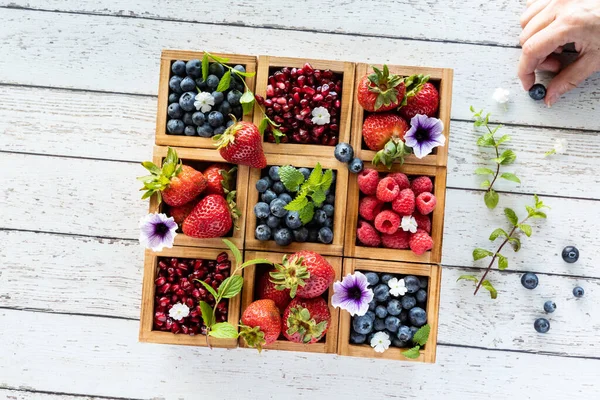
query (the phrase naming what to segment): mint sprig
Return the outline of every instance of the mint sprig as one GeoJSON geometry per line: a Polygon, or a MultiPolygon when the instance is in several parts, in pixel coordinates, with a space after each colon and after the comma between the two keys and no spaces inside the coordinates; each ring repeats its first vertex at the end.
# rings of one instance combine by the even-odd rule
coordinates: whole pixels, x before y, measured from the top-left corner
{"type": "Polygon", "coordinates": [[[401,353],[406,357],[410,359],[417,359],[420,355],[420,351],[421,347],[425,345],[428,341],[431,329],[430,325],[426,324],[419,329],[413,336],[412,340],[415,346],[401,353]]]}
{"type": "Polygon", "coordinates": [[[289,211],[298,211],[301,223],[306,224],[310,222],[314,216],[314,211],[316,207],[320,207],[325,200],[327,190],[331,187],[333,180],[333,170],[328,170],[324,172],[321,165],[318,162],[307,180],[302,173],[292,166],[284,166],[280,168],[279,173],[281,181],[288,190],[292,192],[297,192],[296,197],[284,208],[289,211]]]}

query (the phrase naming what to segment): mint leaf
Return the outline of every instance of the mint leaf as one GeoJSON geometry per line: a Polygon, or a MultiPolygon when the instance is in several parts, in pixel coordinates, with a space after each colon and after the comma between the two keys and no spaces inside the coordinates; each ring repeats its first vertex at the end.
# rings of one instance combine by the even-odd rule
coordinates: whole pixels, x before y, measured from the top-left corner
{"type": "MultiPolygon", "coordinates": [[[[511,140],[511,136],[507,134],[505,135],[503,135],[497,142],[497,144],[498,146],[510,140],[511,140]]],[[[497,128],[498,129],[500,126],[497,127],[497,128]]]]}
{"type": "Polygon", "coordinates": [[[261,135],[264,135],[264,133],[269,124],[269,121],[267,117],[264,117],[259,124],[258,129],[261,135]]]}
{"type": "Polygon", "coordinates": [[[473,257],[474,261],[476,261],[485,258],[489,256],[493,256],[495,254],[485,249],[479,248],[477,248],[473,250],[473,257]]]}
{"type": "MultiPolygon", "coordinates": [[[[492,147],[496,146],[496,144],[495,139],[494,139],[492,134],[488,133],[486,133],[478,139],[477,144],[478,146],[485,147],[492,147]]],[[[474,124],[477,126],[481,126],[482,125],[477,125],[477,123],[474,124]]]]}
{"type": "Polygon", "coordinates": [[[477,168],[474,172],[475,174],[480,175],[491,175],[494,173],[491,169],[487,168],[477,168]]]}
{"type": "Polygon", "coordinates": [[[250,91],[246,91],[242,96],[240,99],[240,102],[242,106],[243,110],[243,114],[246,115],[252,112],[255,100],[254,94],[250,91]]]}
{"type": "Polygon", "coordinates": [[[209,335],[216,338],[220,338],[225,339],[229,338],[234,339],[238,337],[238,332],[236,327],[231,324],[227,322],[222,322],[213,325],[210,330],[209,335]]]}
{"type": "Polygon", "coordinates": [[[408,350],[402,352],[402,353],[406,358],[413,359],[417,359],[420,355],[420,346],[418,345],[408,350]]]}
{"type": "Polygon", "coordinates": [[[534,194],[535,208],[539,209],[544,207],[548,207],[543,204],[543,201],[540,200],[537,194],[534,194]]]}
{"type": "Polygon", "coordinates": [[[505,208],[504,211],[505,214],[508,220],[512,225],[513,226],[517,226],[518,222],[518,218],[516,214],[513,210],[509,208],[505,208]]]}
{"type": "Polygon", "coordinates": [[[424,346],[427,342],[430,334],[431,328],[429,324],[427,324],[423,326],[414,334],[413,339],[412,339],[414,343],[421,345],[419,346],[424,346]]]}
{"type": "Polygon", "coordinates": [[[224,92],[225,90],[229,89],[231,81],[231,72],[229,69],[222,77],[220,80],[219,84],[217,87],[216,91],[220,92],[224,92]]]}
{"type": "Polygon", "coordinates": [[[325,191],[321,190],[322,189],[317,189],[311,194],[311,198],[317,207],[321,206],[322,203],[326,200],[326,196],[325,191]]]}
{"type": "Polygon", "coordinates": [[[202,315],[201,315],[203,320],[207,327],[212,327],[215,323],[213,311],[209,304],[204,301],[200,301],[199,305],[200,305],[202,315]]]}
{"type": "Polygon", "coordinates": [[[212,286],[209,285],[205,282],[199,279],[196,279],[197,282],[201,283],[204,287],[213,297],[217,298],[217,293],[212,286]]]}
{"type": "Polygon", "coordinates": [[[324,192],[330,188],[333,181],[333,171],[331,170],[327,170],[323,175],[319,186],[324,192]]]}
{"type": "Polygon", "coordinates": [[[204,53],[204,55],[202,61],[202,73],[203,81],[206,81],[209,74],[209,57],[207,53],[204,53]]]}
{"type": "Polygon", "coordinates": [[[242,72],[237,70],[233,70],[236,75],[247,77],[252,77],[256,75],[256,72],[242,72]]]}
{"type": "Polygon", "coordinates": [[[234,297],[241,292],[243,284],[243,280],[242,276],[238,275],[234,275],[227,278],[221,283],[219,287],[218,292],[219,297],[224,298],[230,298],[234,297]]]}
{"type": "Polygon", "coordinates": [[[279,168],[279,174],[281,181],[288,190],[292,192],[296,192],[299,190],[299,186],[303,183],[305,179],[303,174],[297,169],[292,166],[287,165],[279,168]]]}
{"type": "Polygon", "coordinates": [[[235,247],[237,246],[227,239],[222,239],[222,240],[233,254],[236,262],[236,265],[240,265],[242,262],[242,255],[240,251],[237,247],[235,247]]]}
{"type": "Polygon", "coordinates": [[[481,189],[482,188],[487,189],[491,186],[491,182],[488,180],[486,180],[484,181],[480,184],[481,189]]]}
{"type": "Polygon", "coordinates": [[[313,219],[314,215],[314,204],[309,202],[303,209],[299,211],[299,216],[302,223],[305,224],[309,223],[313,219]]]}
{"type": "Polygon", "coordinates": [[[307,182],[311,187],[314,187],[320,184],[322,180],[322,168],[320,164],[321,163],[317,163],[315,167],[311,173],[307,182]]]}
{"type": "Polygon", "coordinates": [[[489,291],[492,299],[496,299],[497,297],[497,291],[493,286],[488,280],[486,280],[482,282],[482,287],[483,287],[489,291]]]}
{"type": "Polygon", "coordinates": [[[287,205],[284,208],[289,211],[300,211],[304,209],[309,203],[309,201],[306,197],[305,195],[299,195],[287,205]]]}
{"type": "Polygon", "coordinates": [[[536,211],[530,215],[530,218],[533,218],[546,219],[547,217],[546,213],[545,213],[541,211],[536,211]]]}
{"type": "Polygon", "coordinates": [[[489,209],[494,209],[497,205],[499,201],[499,196],[497,192],[492,189],[489,190],[489,191],[485,193],[484,197],[484,201],[486,205],[489,209]]]}
{"type": "Polygon", "coordinates": [[[508,149],[503,152],[500,157],[503,160],[499,163],[503,165],[508,165],[513,163],[516,159],[516,155],[513,150],[508,149]]]}
{"type": "Polygon", "coordinates": [[[511,237],[509,239],[508,237],[509,242],[512,246],[514,251],[517,252],[521,249],[521,242],[519,238],[511,237]]]}
{"type": "Polygon", "coordinates": [[[506,180],[513,181],[511,182],[521,183],[520,179],[514,174],[512,173],[504,172],[506,173],[502,173],[500,177],[506,180]]]}
{"type": "Polygon", "coordinates": [[[531,237],[532,233],[532,228],[530,225],[526,224],[521,224],[517,226],[519,227],[519,228],[526,236],[531,237]]]}
{"type": "Polygon", "coordinates": [[[492,241],[496,240],[499,236],[508,237],[508,233],[504,230],[501,228],[497,228],[497,229],[493,231],[489,238],[490,241],[492,241]]]}
{"type": "Polygon", "coordinates": [[[230,60],[227,58],[221,57],[213,55],[214,54],[209,54],[209,55],[211,58],[219,63],[224,64],[228,62],[230,60]]]}
{"type": "Polygon", "coordinates": [[[506,257],[500,254],[498,254],[498,266],[499,270],[505,270],[507,267],[508,269],[508,261],[506,257]]]}
{"type": "Polygon", "coordinates": [[[479,279],[473,275],[461,275],[457,280],[457,282],[461,280],[465,280],[472,281],[476,283],[480,282],[479,281],[479,279]]]}

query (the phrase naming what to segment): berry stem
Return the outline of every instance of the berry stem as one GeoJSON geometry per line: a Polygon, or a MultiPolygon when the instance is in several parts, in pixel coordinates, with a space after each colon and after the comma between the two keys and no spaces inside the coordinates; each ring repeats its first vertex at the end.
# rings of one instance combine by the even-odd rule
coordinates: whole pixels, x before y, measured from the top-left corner
{"type": "MultiPolygon", "coordinates": [[[[498,162],[496,172],[492,181],[487,191],[488,192],[490,192],[493,188],[493,186],[497,179],[499,175],[500,169],[500,165],[498,162]]],[[[498,144],[497,143],[494,147],[495,149],[497,159],[498,158],[500,157],[499,148],[498,144]]],[[[494,134],[487,124],[486,123],[486,127],[489,133],[493,135],[494,134]]]]}

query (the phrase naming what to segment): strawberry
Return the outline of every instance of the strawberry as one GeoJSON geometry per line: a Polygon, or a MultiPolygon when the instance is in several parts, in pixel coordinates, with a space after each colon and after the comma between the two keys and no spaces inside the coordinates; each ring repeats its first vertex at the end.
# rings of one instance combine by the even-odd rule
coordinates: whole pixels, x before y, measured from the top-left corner
{"type": "Polygon", "coordinates": [[[210,238],[221,237],[228,233],[232,228],[234,220],[239,216],[239,212],[235,207],[233,200],[236,192],[234,191],[228,195],[227,201],[223,196],[217,195],[209,195],[203,198],[196,206],[184,221],[182,230],[185,235],[198,238],[210,238]]]}
{"type": "Polygon", "coordinates": [[[168,215],[172,217],[179,227],[181,227],[184,221],[187,217],[192,211],[199,202],[195,200],[181,206],[171,207],[167,210],[168,215]]]}
{"type": "Polygon", "coordinates": [[[405,83],[402,77],[394,74],[390,74],[387,65],[383,65],[383,71],[373,66],[374,73],[363,76],[359,83],[357,91],[357,99],[359,103],[366,111],[373,112],[382,112],[391,110],[401,105],[403,101],[406,91],[405,83]]]}
{"type": "Polygon", "coordinates": [[[137,178],[144,183],[144,187],[140,190],[145,192],[141,199],[148,198],[157,193],[159,204],[163,199],[166,204],[173,206],[181,206],[191,201],[204,191],[207,185],[207,181],[202,173],[187,165],[182,165],[175,150],[169,147],[166,158],[163,161],[161,169],[153,163],[148,161],[141,163],[152,174],[150,175],[137,178]]]}
{"type": "Polygon", "coordinates": [[[290,289],[290,296],[293,298],[297,296],[308,299],[317,297],[323,294],[333,282],[335,278],[335,272],[332,266],[320,255],[311,251],[301,251],[288,256],[284,256],[282,265],[275,265],[276,271],[270,274],[273,283],[275,283],[278,290],[290,289]]]}
{"type": "Polygon", "coordinates": [[[281,316],[277,307],[273,301],[268,299],[263,299],[252,302],[244,311],[241,318],[242,326],[240,331],[240,335],[245,341],[248,346],[255,348],[260,352],[263,346],[268,346],[277,340],[281,332],[282,324],[281,316]]]}
{"type": "Polygon", "coordinates": [[[427,81],[430,77],[419,75],[411,82],[407,82],[406,104],[402,106],[399,110],[400,115],[408,121],[418,114],[422,114],[431,117],[436,116],[439,106],[439,94],[435,86],[427,81]]]}
{"type": "Polygon", "coordinates": [[[223,134],[212,137],[222,157],[227,161],[232,163],[239,164],[261,169],[266,167],[267,163],[262,146],[262,137],[258,129],[254,124],[243,121],[236,122],[234,118],[234,124],[227,129],[223,134]]]}
{"type": "Polygon", "coordinates": [[[283,334],[289,341],[297,343],[310,344],[318,342],[326,333],[331,320],[331,315],[326,301],[321,297],[310,299],[296,298],[289,304],[285,311],[283,316],[282,327],[283,334]]]}
{"type": "Polygon", "coordinates": [[[202,172],[208,181],[208,184],[205,193],[208,194],[218,194],[225,197],[234,187],[235,177],[234,173],[238,167],[230,167],[229,165],[221,163],[216,163],[211,165],[202,172]]]}
{"type": "Polygon", "coordinates": [[[280,312],[283,312],[291,300],[290,291],[289,289],[280,290],[276,289],[276,285],[270,281],[270,272],[276,272],[273,269],[272,271],[264,273],[259,277],[257,287],[257,297],[260,299],[269,299],[274,301],[280,312]]]}
{"type": "Polygon", "coordinates": [[[371,114],[367,116],[363,124],[363,128],[362,133],[365,143],[370,150],[378,151],[384,149],[385,145],[393,138],[398,140],[402,140],[409,127],[406,121],[396,114],[390,113],[384,113],[380,114],[371,114]]]}

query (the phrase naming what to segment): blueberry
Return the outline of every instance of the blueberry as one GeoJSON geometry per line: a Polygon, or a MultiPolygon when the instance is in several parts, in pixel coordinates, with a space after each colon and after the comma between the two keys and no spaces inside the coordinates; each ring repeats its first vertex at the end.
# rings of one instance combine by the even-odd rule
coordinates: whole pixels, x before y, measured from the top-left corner
{"type": "Polygon", "coordinates": [[[372,332],[367,335],[366,343],[369,344],[370,344],[375,334],[375,332],[372,332]]]}
{"type": "Polygon", "coordinates": [[[281,194],[285,192],[286,190],[284,184],[280,181],[278,181],[273,183],[272,190],[277,194],[281,194]]]}
{"type": "Polygon", "coordinates": [[[316,222],[317,224],[322,225],[326,222],[327,218],[325,211],[321,210],[316,210],[313,218],[316,222]]]}
{"type": "Polygon", "coordinates": [[[578,286],[573,289],[573,294],[576,298],[580,298],[583,297],[584,293],[584,289],[581,287],[578,286]]]}
{"type": "Polygon", "coordinates": [[[535,320],[534,325],[534,329],[539,333],[546,333],[548,332],[550,328],[550,324],[548,320],[544,318],[539,318],[535,320]]]}
{"type": "Polygon", "coordinates": [[[184,133],[187,136],[195,136],[196,134],[196,129],[194,126],[188,125],[189,126],[185,126],[184,133]]]}
{"type": "Polygon", "coordinates": [[[301,227],[302,223],[300,219],[299,214],[297,211],[289,211],[286,216],[285,219],[286,226],[291,229],[297,229],[301,227]]]}
{"type": "Polygon", "coordinates": [[[401,348],[407,348],[409,344],[408,342],[404,342],[400,340],[395,336],[393,336],[391,340],[394,347],[401,348]]]}
{"type": "Polygon", "coordinates": [[[400,315],[400,314],[402,310],[402,305],[400,301],[396,299],[393,299],[388,302],[387,306],[387,310],[390,315],[396,316],[400,315]]]}
{"type": "Polygon", "coordinates": [[[218,87],[220,79],[215,75],[209,75],[206,80],[206,84],[208,89],[212,91],[213,91],[218,87]]]}
{"type": "Polygon", "coordinates": [[[231,114],[232,110],[230,104],[226,101],[222,101],[219,106],[218,109],[218,110],[222,115],[227,116],[230,114],[231,114]]]}
{"type": "Polygon", "coordinates": [[[192,120],[194,124],[198,126],[202,126],[203,125],[205,121],[205,117],[203,113],[201,112],[194,112],[192,115],[192,120]]]}
{"type": "Polygon", "coordinates": [[[375,286],[379,281],[379,277],[377,273],[371,272],[367,272],[363,274],[366,276],[369,286],[375,286]]]}
{"type": "Polygon", "coordinates": [[[413,276],[409,275],[404,278],[405,285],[407,290],[407,292],[412,294],[417,292],[418,291],[420,287],[420,283],[419,279],[415,276],[413,276]]]}
{"type": "Polygon", "coordinates": [[[323,227],[319,230],[318,235],[318,240],[322,243],[326,244],[330,244],[333,240],[333,233],[331,229],[327,227],[323,227]]]}
{"type": "Polygon", "coordinates": [[[275,199],[277,198],[277,194],[275,194],[272,190],[268,189],[268,190],[264,192],[261,196],[261,200],[269,204],[275,199]]]}
{"type": "Polygon", "coordinates": [[[309,233],[308,242],[317,242],[318,240],[318,229],[309,229],[309,233]]]}
{"type": "Polygon", "coordinates": [[[267,223],[267,218],[259,218],[261,219],[257,219],[257,225],[256,223],[257,227],[259,225],[266,225],[267,223]]]}
{"type": "Polygon", "coordinates": [[[262,241],[267,241],[271,239],[271,230],[267,225],[261,224],[256,227],[255,232],[255,236],[257,240],[262,241]]]}
{"type": "Polygon", "coordinates": [[[532,99],[535,100],[541,100],[545,98],[546,94],[546,88],[544,85],[540,84],[534,84],[529,90],[529,94],[532,99]]]}
{"type": "Polygon", "coordinates": [[[330,217],[329,216],[323,225],[325,227],[329,228],[333,228],[333,218],[330,217]]]}
{"type": "MultiPolygon", "coordinates": [[[[234,124],[234,121],[230,119],[230,120],[227,121],[226,126],[228,128],[234,124]]],[[[218,110],[221,111],[221,109],[218,110]]],[[[225,112],[224,115],[226,115],[225,112]]]]}
{"type": "Polygon", "coordinates": [[[186,75],[186,64],[184,61],[178,60],[172,63],[171,69],[174,74],[182,77],[186,75]]]}
{"type": "Polygon", "coordinates": [[[393,316],[389,316],[385,319],[385,323],[386,329],[393,333],[396,333],[401,325],[400,321],[397,317],[393,316]]]}
{"type": "Polygon", "coordinates": [[[375,311],[377,306],[377,302],[374,298],[369,304],[369,311],[375,311]]]}
{"type": "Polygon", "coordinates": [[[549,313],[553,313],[556,309],[556,305],[553,301],[549,300],[545,302],[543,307],[545,312],[549,313]]]}
{"type": "Polygon", "coordinates": [[[403,325],[398,329],[397,338],[400,340],[404,342],[408,342],[412,340],[413,336],[413,334],[410,328],[411,327],[405,326],[407,325],[403,325]]]}
{"type": "Polygon", "coordinates": [[[224,75],[225,71],[225,70],[224,66],[218,63],[211,63],[209,66],[209,73],[215,75],[220,78],[224,75]]]}
{"type": "Polygon", "coordinates": [[[245,67],[241,65],[236,65],[232,68],[235,70],[240,72],[245,73],[246,71],[245,67]]]}
{"type": "Polygon", "coordinates": [[[400,313],[399,318],[401,322],[401,323],[405,324],[408,320],[408,311],[404,310],[400,313]]]}
{"type": "Polygon", "coordinates": [[[428,284],[428,278],[426,277],[419,277],[419,287],[423,289],[427,288],[428,284]]]}
{"type": "Polygon", "coordinates": [[[279,227],[281,223],[281,219],[273,215],[269,215],[269,216],[267,219],[267,224],[270,228],[274,229],[279,227]]]}
{"type": "Polygon", "coordinates": [[[374,293],[374,298],[375,300],[380,302],[384,302],[388,300],[390,296],[388,284],[382,283],[374,287],[373,291],[374,293]]]}
{"type": "Polygon", "coordinates": [[[281,200],[279,199],[274,199],[270,204],[270,208],[271,212],[274,216],[279,217],[281,218],[286,216],[288,212],[284,207],[287,205],[281,200]]]}
{"type": "Polygon", "coordinates": [[[200,77],[196,79],[195,80],[197,88],[201,90],[202,91],[206,91],[208,87],[207,86],[206,81],[201,77],[200,77]]]}
{"type": "Polygon", "coordinates": [[[271,166],[269,170],[269,174],[270,178],[274,181],[280,181],[279,172],[279,166],[271,166]]]}
{"type": "Polygon", "coordinates": [[[180,84],[182,80],[182,78],[178,76],[174,76],[170,79],[169,83],[169,87],[172,92],[179,93],[177,94],[183,93],[183,91],[180,86],[180,84]]]}
{"type": "Polygon", "coordinates": [[[537,287],[539,282],[536,274],[529,272],[524,274],[523,274],[521,278],[521,282],[524,287],[531,290],[536,288],[537,287]]]}
{"type": "Polygon", "coordinates": [[[236,106],[240,104],[240,99],[242,95],[241,91],[235,90],[231,90],[227,95],[227,100],[232,106],[236,106]]]}
{"type": "Polygon", "coordinates": [[[167,129],[168,133],[175,134],[182,134],[184,131],[185,126],[183,122],[184,121],[182,121],[178,119],[172,119],[167,122],[167,129]]]}
{"type": "Polygon", "coordinates": [[[308,239],[309,232],[307,228],[303,227],[300,227],[300,228],[293,230],[293,234],[295,242],[306,242],[308,239]]]}
{"type": "Polygon", "coordinates": [[[224,121],[224,119],[223,114],[218,111],[211,111],[208,117],[208,123],[213,127],[218,127],[222,125],[224,121]]]}
{"type": "Polygon", "coordinates": [[[281,228],[276,231],[275,230],[274,239],[277,245],[282,246],[286,246],[292,243],[293,237],[292,231],[290,229],[286,228],[281,228]]]}
{"type": "Polygon", "coordinates": [[[254,207],[254,212],[257,218],[268,218],[270,214],[270,209],[269,204],[262,202],[258,202],[254,207]]]}
{"type": "Polygon", "coordinates": [[[269,178],[262,178],[258,180],[255,185],[256,188],[259,193],[264,193],[270,187],[270,183],[268,179],[269,178]]]}
{"type": "Polygon", "coordinates": [[[325,203],[327,204],[334,205],[335,203],[335,196],[332,192],[332,194],[328,194],[326,197],[325,203]]]}
{"type": "Polygon", "coordinates": [[[387,285],[389,281],[389,280],[393,278],[393,275],[389,274],[383,274],[381,277],[382,284],[383,283],[387,285]]]}
{"type": "Polygon", "coordinates": [[[385,320],[381,318],[376,318],[374,322],[374,330],[377,331],[382,331],[386,329],[385,322],[385,320]]]}
{"type": "Polygon", "coordinates": [[[178,119],[182,117],[183,115],[183,111],[179,104],[177,103],[173,103],[168,106],[167,113],[170,118],[178,119]]]}
{"type": "Polygon", "coordinates": [[[568,246],[563,249],[562,253],[562,257],[565,262],[570,263],[574,263],[578,261],[579,255],[579,251],[576,247],[572,246],[568,246]]]}
{"type": "MultiPolygon", "coordinates": [[[[184,113],[182,119],[183,121],[186,126],[190,125],[194,125],[193,119],[192,117],[192,113],[186,112],[188,113],[184,113]]],[[[194,130],[195,132],[195,127],[194,130]]]]}
{"type": "Polygon", "coordinates": [[[332,171],[332,186],[334,185],[336,181],[337,175],[336,171],[332,171]]]}
{"type": "Polygon", "coordinates": [[[378,305],[375,310],[375,313],[378,318],[383,318],[387,317],[388,313],[388,312],[385,306],[383,305],[378,305]]]}
{"type": "Polygon", "coordinates": [[[334,151],[334,155],[337,160],[344,163],[348,163],[352,160],[354,156],[354,152],[352,147],[350,144],[346,143],[340,143],[338,144],[337,144],[334,151]]]}
{"type": "Polygon", "coordinates": [[[414,296],[410,295],[404,295],[401,300],[402,306],[404,309],[409,310],[416,306],[417,302],[416,298],[414,296]]]}
{"type": "Polygon", "coordinates": [[[373,322],[376,318],[376,315],[374,311],[369,310],[369,311],[366,312],[365,316],[368,316],[373,322]]]}
{"type": "Polygon", "coordinates": [[[222,92],[214,91],[211,94],[214,100],[215,104],[215,106],[223,102],[224,98],[224,94],[222,92]]]}
{"type": "Polygon", "coordinates": [[[311,170],[307,168],[306,168],[299,168],[298,171],[302,173],[306,181],[310,176],[311,172],[311,170]]]}
{"type": "Polygon", "coordinates": [[[214,129],[214,135],[220,135],[224,133],[225,133],[226,129],[224,126],[220,126],[214,129]]]}
{"type": "Polygon", "coordinates": [[[180,94],[176,93],[171,93],[170,95],[169,93],[168,102],[169,104],[178,103],[180,96],[180,94]]]}
{"type": "Polygon", "coordinates": [[[427,320],[427,316],[425,310],[419,307],[415,307],[410,310],[408,314],[409,316],[409,320],[411,324],[417,327],[421,327],[426,324],[427,320]]]}
{"type": "Polygon", "coordinates": [[[417,302],[422,303],[423,303],[426,301],[427,297],[427,291],[423,289],[419,289],[415,295],[417,302]]]}
{"type": "Polygon", "coordinates": [[[186,74],[194,78],[199,78],[202,74],[202,65],[201,61],[197,59],[189,60],[186,64],[186,74]]]}
{"type": "Polygon", "coordinates": [[[187,92],[194,91],[196,88],[196,84],[195,80],[188,76],[181,81],[180,86],[183,92],[187,92]]]}
{"type": "Polygon", "coordinates": [[[328,217],[332,217],[334,214],[334,206],[330,204],[325,204],[322,208],[322,209],[328,217]]]}
{"type": "Polygon", "coordinates": [[[416,326],[411,326],[410,329],[412,333],[413,337],[414,337],[414,336],[419,329],[420,328],[414,327],[416,326]]]}
{"type": "Polygon", "coordinates": [[[204,125],[198,127],[197,130],[198,135],[202,137],[208,138],[212,137],[214,133],[212,127],[211,127],[207,124],[202,124],[204,125]]]}
{"type": "Polygon", "coordinates": [[[232,109],[233,114],[237,119],[241,119],[243,115],[243,110],[241,106],[233,106],[232,109]]]}
{"type": "Polygon", "coordinates": [[[278,195],[278,198],[283,201],[287,204],[288,204],[292,201],[292,197],[287,193],[282,193],[278,195]]]}
{"type": "Polygon", "coordinates": [[[360,334],[355,332],[351,332],[350,337],[350,342],[354,344],[361,344],[365,343],[366,339],[366,335],[360,334]]]}
{"type": "Polygon", "coordinates": [[[361,334],[366,335],[372,332],[373,328],[373,322],[375,321],[366,314],[362,316],[357,316],[353,318],[352,323],[353,330],[357,333],[361,334]]]}
{"type": "Polygon", "coordinates": [[[363,170],[364,166],[363,161],[358,158],[353,158],[348,165],[348,168],[350,172],[357,174],[361,172],[363,170]]]}
{"type": "Polygon", "coordinates": [[[186,92],[181,96],[179,100],[179,104],[184,111],[190,111],[195,110],[195,106],[194,105],[196,93],[192,92],[186,92]]]}

